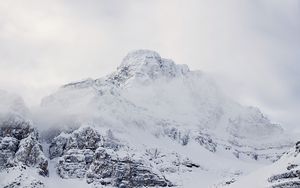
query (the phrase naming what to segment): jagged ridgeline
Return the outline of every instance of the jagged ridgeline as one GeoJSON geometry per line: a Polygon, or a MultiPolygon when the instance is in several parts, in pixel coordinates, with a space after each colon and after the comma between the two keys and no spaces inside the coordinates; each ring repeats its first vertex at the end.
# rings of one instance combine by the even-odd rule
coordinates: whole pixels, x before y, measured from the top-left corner
{"type": "Polygon", "coordinates": [[[240,176],[254,169],[278,160],[291,145],[293,141],[279,125],[274,124],[256,108],[243,106],[226,97],[218,88],[212,79],[203,72],[190,70],[187,65],[179,65],[168,59],[161,58],[158,53],[147,50],[138,50],[130,53],[125,57],[116,71],[104,77],[97,79],[89,79],[64,85],[51,95],[44,98],[39,109],[31,113],[25,106],[20,98],[4,92],[0,93],[1,112],[0,135],[0,186],[5,187],[137,187],[207,187],[212,186],[219,187],[232,183],[240,176]]]}

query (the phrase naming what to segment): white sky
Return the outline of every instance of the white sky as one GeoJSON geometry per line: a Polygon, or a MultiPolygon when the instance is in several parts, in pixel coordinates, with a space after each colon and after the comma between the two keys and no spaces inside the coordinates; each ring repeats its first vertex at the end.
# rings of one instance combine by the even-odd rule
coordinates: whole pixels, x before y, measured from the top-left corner
{"type": "Polygon", "coordinates": [[[170,58],[180,64],[188,64],[191,69],[199,69],[213,75],[226,93],[244,104],[258,106],[273,120],[289,127],[296,127],[300,121],[300,0],[216,0],[212,1],[188,0],[70,0],[10,0],[0,2],[0,88],[17,93],[22,96],[29,105],[37,105],[42,97],[49,94],[62,84],[89,77],[98,78],[114,70],[128,51],[136,49],[151,49],[160,53],[162,57],[170,58]]]}

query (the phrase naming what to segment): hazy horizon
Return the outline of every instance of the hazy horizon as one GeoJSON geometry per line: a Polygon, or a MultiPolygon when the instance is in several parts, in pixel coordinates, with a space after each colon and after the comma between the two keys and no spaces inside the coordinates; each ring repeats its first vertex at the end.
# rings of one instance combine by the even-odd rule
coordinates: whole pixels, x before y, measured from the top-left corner
{"type": "Polygon", "coordinates": [[[178,64],[187,64],[191,70],[200,70],[213,76],[225,93],[245,105],[257,106],[275,122],[281,123],[283,127],[297,130],[298,116],[300,109],[300,36],[300,2],[275,0],[221,1],[214,2],[193,0],[185,1],[170,0],[162,1],[136,1],[130,0],[96,1],[36,1],[4,1],[0,3],[0,89],[16,93],[24,98],[25,102],[30,106],[38,105],[41,98],[54,92],[60,85],[86,78],[98,78],[110,73],[120,64],[123,57],[130,51],[137,49],[148,49],[156,51],[163,57],[172,59],[178,64]]]}

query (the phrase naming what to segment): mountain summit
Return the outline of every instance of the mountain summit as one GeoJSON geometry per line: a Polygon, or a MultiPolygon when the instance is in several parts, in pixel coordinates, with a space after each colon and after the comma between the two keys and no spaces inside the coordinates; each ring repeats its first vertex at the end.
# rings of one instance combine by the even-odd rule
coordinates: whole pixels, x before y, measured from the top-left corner
{"type": "Polygon", "coordinates": [[[156,52],[148,50],[138,50],[130,53],[124,58],[121,64],[118,68],[117,72],[122,73],[124,72],[129,77],[134,77],[145,80],[146,79],[156,79],[160,77],[160,76],[171,77],[182,76],[186,74],[190,71],[187,65],[177,65],[171,60],[161,58],[159,54],[156,52]]]}

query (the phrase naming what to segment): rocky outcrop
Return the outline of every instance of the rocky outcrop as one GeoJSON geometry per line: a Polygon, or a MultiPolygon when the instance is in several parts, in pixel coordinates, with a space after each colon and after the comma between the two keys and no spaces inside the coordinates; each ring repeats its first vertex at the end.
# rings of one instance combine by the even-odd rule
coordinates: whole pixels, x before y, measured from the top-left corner
{"type": "Polygon", "coordinates": [[[165,177],[159,173],[161,172],[154,173],[151,167],[141,160],[136,160],[130,157],[130,154],[124,157],[118,155],[119,150],[122,146],[114,136],[109,129],[103,137],[98,131],[91,127],[82,127],[70,134],[63,133],[54,139],[49,148],[50,157],[53,159],[58,157],[57,172],[59,176],[66,179],[73,178],[85,178],[89,184],[93,183],[94,184],[109,185],[117,187],[140,187],[144,186],[151,187],[161,186],[160,187],[172,186],[172,183],[164,178],[165,177]]]}
{"type": "Polygon", "coordinates": [[[29,136],[25,138],[20,141],[18,150],[15,154],[15,160],[24,164],[28,166],[34,166],[39,168],[39,174],[43,176],[47,176],[48,174],[48,161],[43,152],[42,147],[37,139],[38,137],[36,132],[32,132],[29,136]]]}
{"type": "Polygon", "coordinates": [[[76,149],[69,149],[63,156],[59,161],[57,167],[57,172],[59,176],[66,179],[71,178],[84,178],[89,167],[92,162],[94,157],[94,153],[92,150],[88,149],[82,149],[84,150],[76,149]]]}
{"type": "Polygon", "coordinates": [[[145,166],[142,161],[137,161],[133,160],[129,157],[120,158],[113,152],[108,153],[105,148],[98,148],[95,154],[93,162],[87,174],[87,181],[91,183],[92,182],[99,182],[103,185],[110,184],[117,187],[153,187],[157,186],[161,187],[172,186],[171,182],[165,179],[164,177],[154,173],[151,168],[145,166]]]}
{"type": "Polygon", "coordinates": [[[56,158],[57,157],[61,157],[63,154],[71,149],[77,149],[81,150],[84,149],[88,149],[94,151],[99,147],[103,145],[104,143],[104,139],[98,132],[93,129],[89,127],[84,127],[86,128],[81,128],[75,131],[71,134],[67,134],[63,133],[56,137],[54,139],[51,143],[50,147],[49,148],[50,159],[56,158]]]}
{"type": "Polygon", "coordinates": [[[9,116],[9,118],[2,121],[0,127],[0,168],[5,168],[15,166],[21,164],[23,164],[29,167],[37,167],[40,175],[47,176],[48,174],[48,163],[47,159],[44,154],[42,147],[38,139],[38,133],[35,131],[30,122],[24,119],[20,116],[15,115],[13,116],[9,116]]]}
{"type": "Polygon", "coordinates": [[[295,178],[299,178],[300,176],[300,171],[298,170],[294,170],[296,171],[289,171],[285,173],[274,175],[269,178],[268,181],[272,183],[278,181],[282,180],[286,180],[295,178]]]}
{"type": "Polygon", "coordinates": [[[0,137],[0,169],[7,168],[5,167],[10,167],[13,163],[14,158],[16,151],[17,153],[19,143],[19,139],[18,141],[16,138],[10,137],[0,137]]]}

